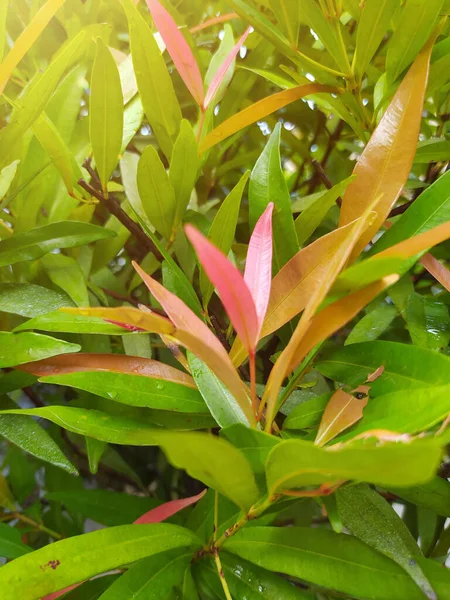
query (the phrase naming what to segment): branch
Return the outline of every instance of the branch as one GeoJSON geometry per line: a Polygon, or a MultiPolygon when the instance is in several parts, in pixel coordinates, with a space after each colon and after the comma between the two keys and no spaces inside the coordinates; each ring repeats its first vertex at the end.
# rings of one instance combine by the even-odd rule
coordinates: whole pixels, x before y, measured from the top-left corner
{"type": "Polygon", "coordinates": [[[153,242],[145,233],[139,224],[135,223],[123,210],[117,200],[111,196],[107,197],[90,185],[85,180],[81,179],[77,182],[82,188],[101,202],[111,214],[115,216],[142,246],[146,248],[146,250],[153,253],[157,259],[161,262],[163,261],[163,257],[153,242]]]}

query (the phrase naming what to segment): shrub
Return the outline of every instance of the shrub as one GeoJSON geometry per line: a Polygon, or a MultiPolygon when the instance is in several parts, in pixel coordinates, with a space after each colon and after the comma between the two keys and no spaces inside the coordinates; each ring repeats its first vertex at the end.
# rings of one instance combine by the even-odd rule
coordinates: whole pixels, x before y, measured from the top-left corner
{"type": "Polygon", "coordinates": [[[359,598],[378,600],[449,599],[450,577],[445,567],[450,543],[450,489],[447,455],[450,406],[449,222],[450,187],[448,2],[324,0],[180,0],[21,0],[0,6],[2,126],[0,133],[0,420],[2,470],[0,474],[0,586],[4,600],[77,599],[128,600],[298,599],[359,598]]]}

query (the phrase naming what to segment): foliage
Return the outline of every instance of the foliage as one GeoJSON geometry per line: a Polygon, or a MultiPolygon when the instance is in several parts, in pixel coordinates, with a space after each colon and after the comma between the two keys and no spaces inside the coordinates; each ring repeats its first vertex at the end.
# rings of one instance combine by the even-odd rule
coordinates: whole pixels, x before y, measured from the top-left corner
{"type": "Polygon", "coordinates": [[[0,85],[2,93],[0,145],[0,586],[4,599],[196,600],[361,598],[375,600],[450,599],[450,577],[445,565],[450,545],[449,419],[450,411],[449,293],[450,185],[449,93],[450,85],[449,3],[442,0],[208,0],[5,0],[0,3],[0,85]]]}

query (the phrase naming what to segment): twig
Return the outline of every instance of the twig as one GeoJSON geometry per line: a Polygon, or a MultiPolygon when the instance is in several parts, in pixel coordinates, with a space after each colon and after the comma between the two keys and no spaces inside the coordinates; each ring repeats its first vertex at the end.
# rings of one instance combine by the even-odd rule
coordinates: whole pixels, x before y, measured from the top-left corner
{"type": "Polygon", "coordinates": [[[106,197],[100,192],[85,181],[86,180],[81,179],[77,182],[82,188],[101,202],[111,214],[115,216],[130,232],[139,243],[147,249],[147,251],[152,252],[159,261],[163,262],[163,257],[153,242],[145,233],[142,229],[139,224],[135,223],[123,210],[115,198],[111,196],[106,197]]]}
{"type": "MultiPolygon", "coordinates": [[[[316,171],[319,177],[327,189],[332,189],[333,185],[331,181],[328,177],[321,163],[315,159],[312,159],[312,164],[316,171]]],[[[340,207],[342,204],[342,200],[339,196],[336,200],[336,204],[340,207]]]]}
{"type": "Polygon", "coordinates": [[[140,303],[139,301],[130,296],[124,296],[112,290],[107,289],[102,287],[101,290],[107,295],[117,300],[127,302],[132,305],[136,307],[138,307],[140,303]]]}
{"type": "Polygon", "coordinates": [[[46,405],[42,401],[37,393],[29,386],[23,387],[23,391],[36,407],[43,407],[46,405]]]}

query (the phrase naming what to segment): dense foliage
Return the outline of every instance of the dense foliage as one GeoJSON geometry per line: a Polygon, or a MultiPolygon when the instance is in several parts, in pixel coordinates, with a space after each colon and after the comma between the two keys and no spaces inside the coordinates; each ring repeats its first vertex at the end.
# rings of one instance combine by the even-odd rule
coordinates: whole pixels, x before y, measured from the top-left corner
{"type": "Polygon", "coordinates": [[[327,600],[335,597],[380,600],[450,599],[450,574],[445,566],[450,546],[450,420],[450,172],[450,74],[449,3],[443,0],[75,0],[0,0],[0,502],[0,594],[3,600],[129,600],[327,600]]]}

